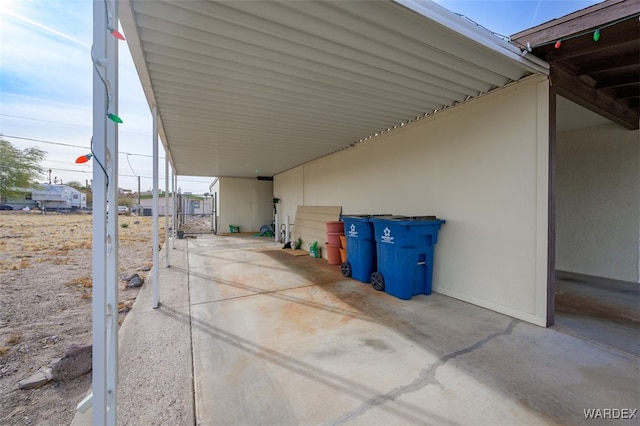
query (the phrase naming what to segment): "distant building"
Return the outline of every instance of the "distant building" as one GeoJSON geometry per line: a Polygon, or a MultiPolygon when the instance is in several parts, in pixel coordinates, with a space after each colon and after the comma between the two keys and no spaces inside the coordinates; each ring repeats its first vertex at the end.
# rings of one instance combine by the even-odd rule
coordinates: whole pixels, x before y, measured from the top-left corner
{"type": "MultiPolygon", "coordinates": [[[[211,214],[211,207],[210,200],[206,197],[190,194],[192,193],[185,193],[181,194],[177,194],[178,199],[177,204],[178,208],[177,213],[188,215],[206,215],[211,214]]],[[[143,194],[140,198],[140,215],[153,215],[153,197],[149,194],[143,194]]],[[[167,212],[171,215],[173,212],[173,196],[170,192],[168,203],[168,210],[165,206],[165,194],[159,194],[158,216],[164,216],[167,212]]],[[[139,209],[135,206],[132,206],[132,211],[136,212],[139,209]]]]}
{"type": "Polygon", "coordinates": [[[31,209],[37,208],[37,204],[32,198],[32,191],[29,189],[16,189],[16,194],[11,198],[2,197],[0,200],[0,204],[11,206],[14,210],[20,210],[27,207],[31,209]]]}
{"type": "Polygon", "coordinates": [[[87,207],[86,194],[66,185],[43,184],[32,190],[32,200],[36,202],[39,208],[45,210],[73,210],[84,209],[87,207]]]}

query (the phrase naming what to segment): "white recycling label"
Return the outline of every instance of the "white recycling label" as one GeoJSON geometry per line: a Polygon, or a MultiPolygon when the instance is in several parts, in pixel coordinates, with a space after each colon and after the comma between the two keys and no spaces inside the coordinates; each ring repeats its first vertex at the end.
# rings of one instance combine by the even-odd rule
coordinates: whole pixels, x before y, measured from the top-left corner
{"type": "Polygon", "coordinates": [[[381,242],[383,243],[394,244],[394,238],[395,237],[391,236],[391,230],[387,227],[385,227],[384,231],[383,229],[383,234],[381,237],[381,242]]]}
{"type": "Polygon", "coordinates": [[[356,238],[358,237],[358,232],[357,232],[355,224],[351,224],[349,230],[348,236],[356,238]]]}

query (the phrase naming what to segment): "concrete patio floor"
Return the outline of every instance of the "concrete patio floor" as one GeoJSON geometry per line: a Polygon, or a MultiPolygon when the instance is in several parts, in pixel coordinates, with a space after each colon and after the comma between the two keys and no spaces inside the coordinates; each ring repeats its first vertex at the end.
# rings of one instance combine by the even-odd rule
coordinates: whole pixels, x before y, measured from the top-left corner
{"type": "MultiPolygon", "coordinates": [[[[410,424],[458,425],[621,424],[617,419],[586,420],[585,409],[638,409],[640,396],[639,357],[550,329],[545,329],[435,293],[404,301],[374,290],[368,285],[341,276],[339,267],[328,265],[325,260],[287,255],[279,245],[263,238],[244,236],[199,236],[194,239],[179,240],[170,252],[171,268],[160,267],[160,308],[151,310],[151,285],[146,284],[120,332],[120,372],[118,394],[118,424],[278,425],[365,424],[403,425],[410,424]]],[[[89,413],[76,416],[73,424],[89,424],[89,413]]],[[[638,414],[629,424],[638,424],[638,414]]]]}
{"type": "Polygon", "coordinates": [[[601,278],[594,279],[582,277],[566,273],[559,273],[556,280],[555,303],[555,328],[565,333],[599,342],[606,345],[640,357],[640,285],[636,283],[608,280],[601,278]]]}

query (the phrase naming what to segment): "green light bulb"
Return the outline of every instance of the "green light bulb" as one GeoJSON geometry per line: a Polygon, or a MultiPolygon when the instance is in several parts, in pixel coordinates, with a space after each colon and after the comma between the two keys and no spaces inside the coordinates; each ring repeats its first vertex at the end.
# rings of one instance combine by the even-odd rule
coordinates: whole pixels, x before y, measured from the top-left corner
{"type": "Polygon", "coordinates": [[[596,43],[600,38],[600,31],[599,29],[595,31],[593,35],[593,39],[596,43]]]}
{"type": "Polygon", "coordinates": [[[107,116],[109,119],[116,123],[123,123],[123,120],[118,116],[114,114],[110,113],[108,113],[107,116]]]}

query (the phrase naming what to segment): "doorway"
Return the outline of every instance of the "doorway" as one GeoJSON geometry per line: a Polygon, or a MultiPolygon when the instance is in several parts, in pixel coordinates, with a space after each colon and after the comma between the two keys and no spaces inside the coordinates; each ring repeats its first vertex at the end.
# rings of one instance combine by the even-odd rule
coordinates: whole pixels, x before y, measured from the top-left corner
{"type": "Polygon", "coordinates": [[[555,200],[555,281],[553,310],[555,327],[562,331],[640,356],[640,298],[638,241],[640,241],[640,186],[638,182],[640,155],[638,130],[628,130],[562,97],[556,96],[555,175],[552,184],[555,200]]]}

